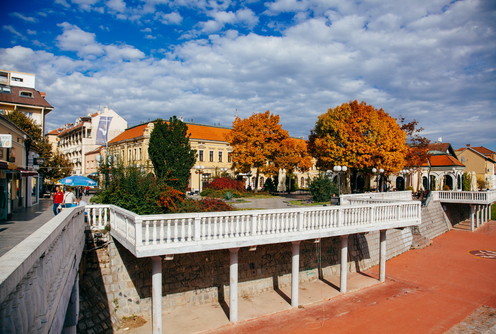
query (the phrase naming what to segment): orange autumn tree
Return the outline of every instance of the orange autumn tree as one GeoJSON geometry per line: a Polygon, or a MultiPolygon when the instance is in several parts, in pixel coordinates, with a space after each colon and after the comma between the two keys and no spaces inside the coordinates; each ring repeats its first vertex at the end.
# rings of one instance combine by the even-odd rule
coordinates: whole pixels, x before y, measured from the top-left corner
{"type": "Polygon", "coordinates": [[[271,114],[269,110],[264,113],[257,113],[245,119],[235,118],[232,129],[226,139],[230,144],[232,148],[232,154],[233,168],[239,173],[248,173],[252,168],[256,168],[256,179],[255,190],[258,189],[259,173],[274,174],[277,170],[273,163],[275,156],[281,149],[281,144],[283,140],[289,137],[288,132],[279,124],[280,116],[271,114]]]}
{"type": "Polygon", "coordinates": [[[406,162],[405,166],[409,167],[417,171],[418,181],[417,179],[417,184],[422,184],[422,174],[420,173],[421,167],[428,159],[428,147],[430,140],[425,137],[419,134],[423,131],[423,127],[418,127],[418,121],[414,120],[407,123],[405,118],[401,117],[399,120],[401,125],[401,129],[406,133],[406,138],[408,146],[408,151],[406,157],[406,162]]]}
{"type": "MultiPolygon", "coordinates": [[[[281,146],[280,150],[274,159],[274,163],[277,168],[284,169],[287,171],[290,176],[293,175],[294,171],[306,172],[311,168],[312,164],[312,158],[308,152],[307,144],[304,140],[300,139],[292,138],[286,138],[281,142],[281,146]]],[[[288,192],[291,190],[291,183],[289,185],[288,192]]],[[[291,181],[291,177],[288,179],[291,181]]]]}
{"type": "Polygon", "coordinates": [[[352,172],[364,171],[368,172],[374,167],[384,169],[386,173],[399,172],[405,165],[405,159],[408,149],[406,142],[406,134],[392,117],[382,109],[376,109],[372,106],[355,100],[349,103],[345,103],[327,111],[327,113],[320,115],[309,137],[309,150],[313,157],[317,159],[317,167],[324,170],[332,170],[334,165],[348,166],[346,181],[348,193],[350,191],[349,184],[349,177],[352,172]]]}

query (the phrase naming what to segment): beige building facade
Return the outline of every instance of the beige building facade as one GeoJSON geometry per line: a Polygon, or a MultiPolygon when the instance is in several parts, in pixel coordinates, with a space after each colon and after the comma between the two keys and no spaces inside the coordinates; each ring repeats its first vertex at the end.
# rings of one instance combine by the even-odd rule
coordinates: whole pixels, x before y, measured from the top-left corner
{"type": "MultiPolygon", "coordinates": [[[[196,150],[196,163],[190,171],[190,178],[189,187],[191,192],[201,192],[204,186],[215,177],[224,175],[235,176],[232,166],[232,160],[231,155],[232,149],[226,138],[231,129],[222,127],[197,124],[190,123],[186,123],[190,136],[190,144],[192,149],[196,150]]],[[[154,126],[154,122],[148,122],[128,129],[109,142],[108,149],[108,154],[116,158],[126,166],[135,166],[151,172],[153,171],[153,166],[148,155],[148,147],[151,133],[154,126]]],[[[303,173],[295,173],[299,188],[304,188],[308,187],[308,180],[318,174],[317,170],[314,165],[309,172],[303,173]]],[[[253,189],[256,182],[255,177],[256,171],[253,169],[250,173],[242,175],[245,182],[246,187],[250,186],[253,189]]],[[[259,189],[262,189],[265,182],[269,176],[261,174],[259,177],[259,189]]]]}
{"type": "Polygon", "coordinates": [[[496,152],[493,151],[481,146],[479,147],[472,147],[469,145],[456,151],[459,158],[466,167],[466,172],[475,172],[476,178],[485,182],[486,188],[491,189],[496,189],[496,152]]]}

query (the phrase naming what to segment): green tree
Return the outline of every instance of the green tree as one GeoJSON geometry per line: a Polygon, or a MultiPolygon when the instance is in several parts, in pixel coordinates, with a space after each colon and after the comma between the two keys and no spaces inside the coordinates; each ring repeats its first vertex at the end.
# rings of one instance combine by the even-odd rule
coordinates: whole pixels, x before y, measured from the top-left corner
{"type": "Polygon", "coordinates": [[[63,178],[70,175],[72,167],[70,162],[60,153],[53,153],[51,144],[47,140],[42,134],[41,127],[28,117],[21,111],[16,110],[7,114],[5,117],[15,124],[26,133],[28,137],[25,142],[26,149],[29,150],[31,149],[39,154],[43,161],[43,162],[40,166],[40,173],[49,179],[56,180],[63,178]]]}
{"type": "Polygon", "coordinates": [[[325,202],[330,201],[331,197],[337,193],[337,188],[335,184],[324,174],[326,173],[320,173],[318,176],[312,179],[309,185],[309,190],[312,195],[313,201],[318,202],[325,202]]]}
{"type": "Polygon", "coordinates": [[[148,152],[156,174],[158,178],[163,180],[170,186],[183,192],[186,190],[190,176],[190,170],[193,166],[196,160],[196,151],[191,148],[189,140],[188,128],[185,123],[173,116],[166,122],[161,119],[157,119],[150,137],[148,152]]]}

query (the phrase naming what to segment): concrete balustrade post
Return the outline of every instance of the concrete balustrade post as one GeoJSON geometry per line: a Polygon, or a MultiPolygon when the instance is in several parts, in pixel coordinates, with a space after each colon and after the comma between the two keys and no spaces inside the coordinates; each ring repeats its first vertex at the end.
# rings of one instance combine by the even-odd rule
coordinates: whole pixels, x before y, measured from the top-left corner
{"type": "Polygon", "coordinates": [[[162,256],[153,256],[152,259],[152,330],[153,334],[162,334],[162,256]]]}
{"type": "Polygon", "coordinates": [[[292,265],[291,288],[291,306],[296,307],[298,306],[299,300],[298,302],[299,296],[299,265],[300,245],[300,241],[293,241],[292,244],[292,265]]]}
{"type": "Polygon", "coordinates": [[[229,307],[229,316],[230,322],[238,322],[238,256],[239,248],[229,248],[230,254],[230,294],[229,298],[230,302],[229,307]]]}
{"type": "Polygon", "coordinates": [[[341,243],[341,247],[340,268],[340,292],[342,293],[346,293],[347,291],[347,284],[348,262],[348,235],[343,235],[340,237],[341,243]]]}
{"type": "Polygon", "coordinates": [[[475,224],[474,220],[475,212],[474,205],[470,205],[470,215],[471,227],[471,231],[473,232],[475,228],[474,226],[475,224]]]}
{"type": "Polygon", "coordinates": [[[386,260],[387,256],[386,251],[387,253],[386,242],[386,234],[387,230],[380,230],[380,252],[379,257],[380,257],[379,261],[380,271],[380,282],[384,282],[386,278],[386,260]]]}

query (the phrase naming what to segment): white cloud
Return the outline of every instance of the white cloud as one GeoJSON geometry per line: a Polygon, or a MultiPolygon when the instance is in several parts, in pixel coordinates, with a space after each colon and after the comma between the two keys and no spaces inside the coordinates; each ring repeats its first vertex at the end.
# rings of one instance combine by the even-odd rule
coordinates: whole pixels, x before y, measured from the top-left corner
{"type": "Polygon", "coordinates": [[[65,22],[59,25],[64,29],[62,35],[58,36],[57,39],[59,47],[63,50],[70,51],[75,51],[79,57],[93,59],[103,56],[107,57],[107,61],[114,61],[135,59],[144,57],[143,52],[131,46],[125,45],[104,45],[96,42],[94,33],[89,33],[82,30],[76,26],[65,22]]]}
{"type": "MultiPolygon", "coordinates": [[[[267,110],[280,114],[283,125],[295,136],[307,136],[318,116],[329,108],[354,99],[362,100],[397,117],[416,118],[432,139],[442,137],[458,146],[461,140],[477,144],[496,143],[494,128],[496,121],[494,87],[496,83],[493,46],[496,42],[491,11],[483,7],[483,2],[472,0],[451,3],[447,0],[399,2],[395,1],[361,2],[330,0],[274,1],[267,6],[275,23],[278,13],[294,12],[298,17],[277,36],[264,36],[252,33],[243,36],[240,27],[256,27],[266,21],[250,10],[230,7],[228,2],[177,0],[166,3],[162,1],[147,1],[143,4],[163,9],[156,12],[162,14],[182,7],[197,8],[209,18],[198,27],[210,35],[199,40],[196,31],[185,31],[196,38],[174,46],[158,45],[155,49],[163,48],[163,57],[157,59],[147,55],[131,44],[100,44],[96,35],[69,23],[60,24],[64,32],[57,39],[61,50],[77,52],[81,61],[29,49],[17,47],[0,50],[0,68],[10,68],[37,73],[37,81],[48,94],[47,100],[57,108],[49,115],[49,126],[58,126],[102,105],[108,105],[127,118],[131,125],[158,117],[166,118],[175,115],[207,124],[220,123],[229,127],[236,111],[242,117],[267,110]],[[471,121],[470,130],[462,125],[471,121]]],[[[146,38],[161,37],[163,25],[149,25],[140,27],[146,38]]]]}
{"type": "Polygon", "coordinates": [[[20,19],[24,21],[34,23],[38,22],[38,19],[34,18],[35,17],[30,17],[22,15],[23,14],[16,12],[12,12],[14,13],[9,14],[20,19]]]}
{"type": "Polygon", "coordinates": [[[7,31],[14,35],[14,36],[19,37],[22,39],[24,39],[24,36],[13,27],[14,26],[9,25],[5,25],[1,27],[7,31]]]}
{"type": "Polygon", "coordinates": [[[181,15],[180,14],[176,12],[171,12],[173,13],[161,13],[156,16],[158,20],[164,24],[179,24],[181,23],[183,19],[181,15]]]}
{"type": "Polygon", "coordinates": [[[112,10],[120,13],[121,12],[125,12],[126,10],[126,5],[124,1],[122,0],[108,0],[106,4],[112,10]]]}

